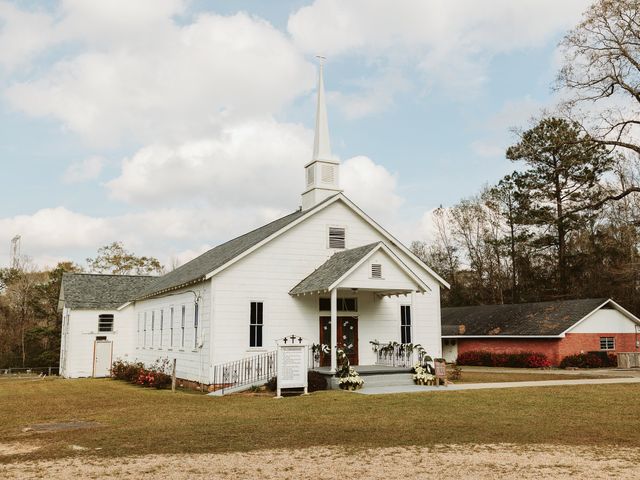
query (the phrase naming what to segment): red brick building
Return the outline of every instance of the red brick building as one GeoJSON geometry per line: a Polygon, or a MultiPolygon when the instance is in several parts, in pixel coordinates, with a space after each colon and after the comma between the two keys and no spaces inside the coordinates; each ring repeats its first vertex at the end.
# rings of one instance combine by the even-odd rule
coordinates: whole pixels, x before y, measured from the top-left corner
{"type": "Polygon", "coordinates": [[[459,354],[470,351],[488,351],[498,353],[534,352],[544,353],[555,366],[566,356],[588,351],[629,352],[640,351],[640,320],[611,299],[583,299],[575,300],[506,305],[496,305],[442,308],[442,339],[443,357],[448,361],[455,361],[459,354]]]}

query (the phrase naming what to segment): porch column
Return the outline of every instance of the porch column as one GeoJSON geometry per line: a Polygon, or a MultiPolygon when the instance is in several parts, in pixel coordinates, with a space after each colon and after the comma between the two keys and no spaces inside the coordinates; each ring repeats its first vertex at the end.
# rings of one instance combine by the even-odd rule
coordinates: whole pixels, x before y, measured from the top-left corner
{"type": "Polygon", "coordinates": [[[331,324],[330,329],[331,335],[331,368],[330,372],[334,374],[337,370],[337,304],[337,288],[332,290],[331,291],[331,324]]]}

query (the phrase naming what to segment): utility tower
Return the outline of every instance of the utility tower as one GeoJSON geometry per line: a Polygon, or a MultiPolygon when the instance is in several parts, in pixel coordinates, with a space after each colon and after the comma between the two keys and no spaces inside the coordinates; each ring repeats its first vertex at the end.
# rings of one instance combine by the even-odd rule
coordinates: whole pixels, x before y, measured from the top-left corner
{"type": "Polygon", "coordinates": [[[20,268],[20,256],[21,236],[17,235],[11,239],[10,254],[10,264],[11,268],[16,269],[20,268]]]}

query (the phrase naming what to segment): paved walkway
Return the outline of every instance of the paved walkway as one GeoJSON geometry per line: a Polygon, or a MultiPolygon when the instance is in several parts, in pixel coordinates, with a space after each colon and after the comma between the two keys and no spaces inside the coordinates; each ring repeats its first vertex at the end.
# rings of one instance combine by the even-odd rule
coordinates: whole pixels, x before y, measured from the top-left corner
{"type": "Polygon", "coordinates": [[[382,394],[401,393],[438,392],[448,392],[466,390],[493,389],[528,387],[560,386],[571,385],[590,385],[613,384],[627,384],[631,383],[636,384],[640,383],[640,377],[625,377],[623,378],[583,379],[573,379],[534,381],[482,383],[451,385],[443,387],[412,385],[384,386],[366,387],[366,383],[362,389],[355,391],[358,393],[368,395],[382,394]]]}

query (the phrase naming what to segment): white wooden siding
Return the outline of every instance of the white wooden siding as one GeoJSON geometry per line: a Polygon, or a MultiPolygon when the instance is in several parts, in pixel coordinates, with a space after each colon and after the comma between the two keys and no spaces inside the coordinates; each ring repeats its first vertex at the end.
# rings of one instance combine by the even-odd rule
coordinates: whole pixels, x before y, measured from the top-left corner
{"type": "MultiPolygon", "coordinates": [[[[275,349],[275,340],[291,334],[300,335],[316,343],[319,339],[318,300],[317,295],[293,297],[288,294],[289,290],[328,259],[335,252],[327,248],[328,226],[347,225],[347,244],[350,248],[384,240],[378,232],[342,202],[336,202],[278,237],[253,253],[212,278],[213,313],[214,321],[212,363],[221,363],[255,353],[249,346],[249,309],[251,301],[260,300],[264,302],[264,350],[275,349]]],[[[383,342],[400,340],[400,305],[411,301],[411,296],[378,299],[372,292],[358,292],[359,304],[359,351],[361,364],[371,364],[375,359],[368,341],[375,340],[383,342]]],[[[432,289],[430,293],[414,295],[412,312],[414,343],[420,343],[434,356],[441,356],[440,329],[439,283],[398,248],[385,241],[392,251],[432,289]]],[[[349,289],[338,296],[354,296],[349,289]]]]}
{"type": "Polygon", "coordinates": [[[90,377],[93,373],[94,343],[97,337],[104,337],[113,342],[113,359],[122,358],[128,360],[133,360],[131,353],[134,352],[135,345],[136,325],[133,305],[120,311],[110,310],[68,310],[69,320],[63,324],[62,341],[61,349],[64,349],[61,375],[68,378],[90,377]],[[98,318],[100,314],[114,314],[114,327],[113,332],[98,332],[98,318]]]}
{"type": "Polygon", "coordinates": [[[635,329],[636,323],[631,320],[624,314],[614,309],[605,309],[603,308],[595,312],[586,319],[572,328],[566,333],[635,333],[635,329]]]}

